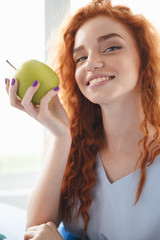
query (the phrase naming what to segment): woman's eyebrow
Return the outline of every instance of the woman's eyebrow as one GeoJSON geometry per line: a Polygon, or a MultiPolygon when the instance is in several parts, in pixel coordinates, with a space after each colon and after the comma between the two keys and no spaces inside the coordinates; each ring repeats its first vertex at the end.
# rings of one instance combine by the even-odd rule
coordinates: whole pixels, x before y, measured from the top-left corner
{"type": "MultiPolygon", "coordinates": [[[[121,37],[119,38],[123,39],[119,34],[113,33],[109,33],[111,34],[108,34],[101,36],[97,39],[98,44],[99,43],[108,39],[115,37],[121,37]]],[[[84,49],[84,46],[80,46],[74,49],[73,50],[73,54],[75,54],[75,53],[84,49]]]]}
{"type": "Polygon", "coordinates": [[[109,33],[111,34],[107,34],[99,37],[97,40],[98,43],[106,40],[114,37],[121,37],[119,38],[123,39],[119,34],[113,33],[109,33]]]}
{"type": "Polygon", "coordinates": [[[84,49],[84,46],[80,46],[74,49],[73,50],[73,54],[75,54],[75,53],[84,49]]]}

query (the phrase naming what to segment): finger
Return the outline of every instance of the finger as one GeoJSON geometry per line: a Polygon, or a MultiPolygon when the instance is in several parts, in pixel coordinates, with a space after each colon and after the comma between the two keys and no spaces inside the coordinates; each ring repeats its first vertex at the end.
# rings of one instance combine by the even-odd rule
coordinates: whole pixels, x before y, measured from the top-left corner
{"type": "Polygon", "coordinates": [[[27,228],[27,231],[35,231],[42,225],[36,225],[38,226],[34,226],[27,228]]]}
{"type": "Polygon", "coordinates": [[[23,98],[24,102],[31,102],[33,97],[33,96],[37,90],[39,88],[40,84],[36,79],[32,84],[27,90],[23,98]]]}
{"type": "Polygon", "coordinates": [[[57,240],[62,240],[63,239],[57,229],[57,226],[52,222],[48,222],[46,223],[52,233],[52,236],[55,236],[57,240]]]}
{"type": "Polygon", "coordinates": [[[58,95],[55,95],[54,100],[50,102],[49,108],[50,107],[51,109],[53,105],[56,106],[57,106],[57,108],[61,107],[62,105],[59,99],[58,95]]]}
{"type": "Polygon", "coordinates": [[[32,117],[36,118],[37,114],[38,110],[37,112],[37,107],[34,106],[32,102],[33,95],[34,95],[38,88],[39,88],[40,84],[37,80],[35,80],[32,85],[32,86],[29,87],[26,92],[23,98],[21,103],[24,108],[32,117]]]}
{"type": "Polygon", "coordinates": [[[33,239],[34,235],[35,237],[36,232],[34,231],[27,231],[24,235],[24,240],[33,239]]]}
{"type": "Polygon", "coordinates": [[[57,94],[54,98],[54,102],[53,100],[49,105],[49,108],[50,112],[56,116],[60,117],[58,118],[61,119],[67,126],[69,123],[68,118],[66,114],[66,112],[63,107],[62,104],[59,99],[58,95],[57,94]]]}
{"type": "Polygon", "coordinates": [[[17,98],[17,94],[18,84],[17,80],[13,79],[12,79],[10,88],[9,89],[10,102],[11,106],[12,106],[24,111],[23,106],[22,108],[21,101],[17,98]]]}
{"type": "Polygon", "coordinates": [[[10,83],[10,79],[6,78],[5,79],[5,83],[6,91],[8,94],[9,96],[9,89],[10,83]]]}
{"type": "Polygon", "coordinates": [[[43,224],[32,226],[27,228],[27,231],[36,231],[42,227],[43,227],[47,224],[44,223],[43,224]]]}
{"type": "Polygon", "coordinates": [[[31,239],[33,240],[38,239],[36,240],[40,239],[44,239],[43,235],[46,231],[46,227],[48,228],[47,224],[43,224],[35,226],[34,226],[27,228],[27,230],[24,236],[24,240],[27,240],[31,239]]]}
{"type": "Polygon", "coordinates": [[[46,223],[50,228],[54,229],[57,229],[57,226],[52,222],[48,222],[46,223]]]}
{"type": "Polygon", "coordinates": [[[45,124],[45,122],[46,122],[53,117],[51,114],[52,113],[48,110],[50,110],[50,106],[53,101],[54,103],[55,96],[57,95],[58,91],[55,91],[54,89],[49,91],[48,92],[41,100],[40,103],[40,107],[38,117],[39,121],[41,121],[41,123],[45,124]]]}
{"type": "Polygon", "coordinates": [[[57,227],[56,226],[53,222],[47,222],[46,224],[49,226],[53,227],[53,226],[57,227]]]}
{"type": "Polygon", "coordinates": [[[44,109],[48,109],[48,105],[57,94],[59,89],[59,87],[55,88],[55,89],[48,91],[48,93],[41,99],[40,104],[40,108],[44,110],[44,109]]]}
{"type": "Polygon", "coordinates": [[[34,237],[36,237],[38,233],[39,230],[41,230],[39,229],[45,225],[46,224],[40,224],[42,225],[38,225],[27,228],[27,230],[24,235],[24,240],[35,239],[34,237]]]}

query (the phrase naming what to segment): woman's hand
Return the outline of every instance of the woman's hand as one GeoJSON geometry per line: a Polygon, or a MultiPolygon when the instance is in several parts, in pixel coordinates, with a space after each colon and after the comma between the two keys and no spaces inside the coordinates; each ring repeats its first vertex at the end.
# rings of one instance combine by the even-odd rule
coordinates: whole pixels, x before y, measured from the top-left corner
{"type": "Polygon", "coordinates": [[[23,100],[19,100],[16,95],[18,86],[18,81],[14,79],[12,79],[11,85],[9,79],[5,79],[6,85],[6,90],[10,98],[10,105],[21,110],[25,112],[38,121],[51,131],[55,136],[59,137],[63,136],[70,135],[70,128],[68,118],[66,113],[59,100],[57,93],[58,93],[58,89],[57,88],[49,91],[41,100],[40,105],[39,107],[35,106],[31,101],[34,94],[36,92],[40,85],[40,83],[36,81],[33,83],[37,83],[29,87],[25,94],[23,98],[23,100]]]}
{"type": "Polygon", "coordinates": [[[56,226],[53,222],[48,222],[48,223],[37,226],[32,227],[28,228],[25,234],[24,239],[25,240],[30,240],[28,239],[37,240],[63,240],[63,239],[59,233],[56,226]]]}

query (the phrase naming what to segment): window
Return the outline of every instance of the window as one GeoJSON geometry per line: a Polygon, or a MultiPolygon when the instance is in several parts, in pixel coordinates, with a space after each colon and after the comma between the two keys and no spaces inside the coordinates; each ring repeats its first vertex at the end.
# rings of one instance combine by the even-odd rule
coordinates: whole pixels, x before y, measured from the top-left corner
{"type": "Polygon", "coordinates": [[[0,173],[11,173],[26,172],[37,168],[37,163],[41,158],[43,150],[43,128],[32,119],[24,113],[15,109],[10,106],[8,97],[5,91],[4,79],[9,76],[11,79],[16,71],[5,62],[7,58],[17,69],[24,61],[34,58],[44,62],[44,39],[45,35],[44,28],[44,0],[29,0],[25,1],[17,0],[11,1],[7,0],[0,3],[1,15],[1,36],[3,36],[0,41],[1,62],[0,65],[2,66],[1,70],[0,93],[1,125],[0,123],[0,173]]]}
{"type": "Polygon", "coordinates": [[[18,196],[18,190],[31,187],[33,183],[31,179],[33,180],[33,176],[30,176],[32,172],[35,173],[38,171],[43,156],[44,134],[44,128],[33,119],[23,112],[11,107],[9,103],[9,99],[5,90],[5,86],[4,81],[5,77],[13,78],[15,70],[6,63],[6,58],[17,68],[25,61],[33,58],[44,62],[45,52],[45,0],[29,0],[25,1],[19,0],[8,0],[0,2],[0,30],[1,34],[0,45],[0,79],[0,110],[1,114],[0,121],[0,200],[6,201],[11,193],[12,189],[18,196]],[[29,176],[24,174],[30,174],[29,176]]]}

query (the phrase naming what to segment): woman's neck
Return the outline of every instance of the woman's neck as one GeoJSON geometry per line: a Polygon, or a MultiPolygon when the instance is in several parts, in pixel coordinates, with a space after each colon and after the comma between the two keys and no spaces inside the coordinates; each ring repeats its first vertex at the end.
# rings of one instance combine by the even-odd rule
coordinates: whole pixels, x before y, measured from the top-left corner
{"type": "Polygon", "coordinates": [[[138,148],[137,144],[139,140],[143,137],[142,133],[140,130],[140,125],[142,122],[144,118],[144,116],[140,99],[137,98],[136,101],[131,99],[120,99],[122,100],[115,103],[110,103],[106,105],[101,106],[102,112],[102,117],[105,134],[105,141],[107,145],[107,149],[110,151],[118,152],[120,151],[126,153],[124,152],[134,151],[135,147],[138,148]]]}

